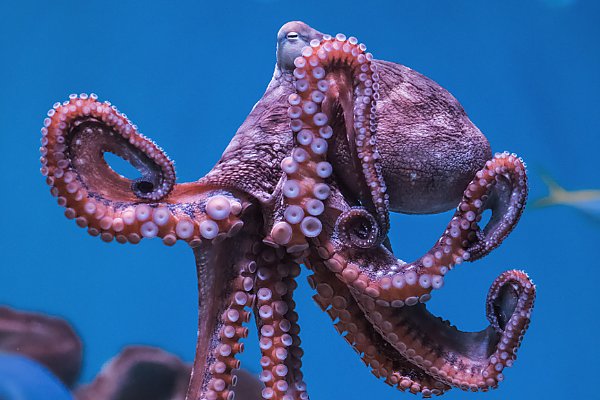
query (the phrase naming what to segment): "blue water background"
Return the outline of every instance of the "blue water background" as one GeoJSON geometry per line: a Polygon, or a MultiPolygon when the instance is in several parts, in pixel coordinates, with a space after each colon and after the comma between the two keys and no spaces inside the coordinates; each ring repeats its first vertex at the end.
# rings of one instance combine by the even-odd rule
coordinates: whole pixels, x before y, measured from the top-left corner
{"type": "MultiPolygon", "coordinates": [[[[529,167],[532,200],[547,194],[538,174],[544,170],[569,189],[600,188],[597,158],[600,147],[600,2],[539,0],[491,2],[446,0],[333,2],[242,1],[198,1],[94,2],[66,1],[0,2],[0,120],[2,237],[0,241],[0,303],[63,316],[72,322],[86,344],[82,383],[91,380],[103,363],[129,343],[154,344],[192,361],[195,345],[197,306],[196,281],[192,252],[184,243],[167,249],[159,240],[145,240],[137,246],[102,243],[65,218],[39,172],[39,132],[46,110],[72,93],[94,92],[123,111],[176,160],[179,183],[194,180],[206,173],[222,154],[231,137],[265,89],[274,68],[275,34],[284,21],[300,19],[323,31],[358,36],[378,58],[405,64],[437,81],[459,99],[474,122],[486,134],[495,151],[512,151],[524,157],[529,167]]],[[[488,287],[495,277],[508,268],[525,268],[539,287],[534,317],[514,367],[505,371],[506,379],[498,390],[485,394],[464,393],[454,388],[445,399],[593,398],[593,376],[600,354],[595,344],[598,328],[598,252],[600,224],[566,206],[537,210],[528,208],[517,228],[504,244],[484,260],[456,268],[430,302],[430,309],[467,331],[485,327],[484,302],[488,287]]],[[[305,352],[303,370],[313,399],[388,399],[411,398],[377,380],[333,328],[329,318],[311,301],[312,292],[303,278],[296,296],[305,352]]],[[[424,252],[436,240],[450,218],[449,213],[433,216],[393,216],[391,237],[397,256],[410,261],[424,252]]],[[[259,355],[253,330],[241,359],[246,367],[257,372],[259,355]]]]}
{"type": "Polygon", "coordinates": [[[18,355],[0,354],[0,400],[72,400],[72,396],[66,387],[47,369],[41,365],[25,357],[18,355]]]}

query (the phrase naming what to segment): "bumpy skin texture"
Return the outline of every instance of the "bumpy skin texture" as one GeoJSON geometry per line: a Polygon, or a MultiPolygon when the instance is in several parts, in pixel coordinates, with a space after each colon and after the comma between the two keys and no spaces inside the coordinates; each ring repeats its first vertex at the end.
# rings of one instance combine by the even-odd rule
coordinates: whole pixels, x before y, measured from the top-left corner
{"type": "Polygon", "coordinates": [[[491,155],[489,142],[469,120],[459,103],[436,83],[403,66],[374,59],[354,37],[324,35],[301,22],[289,22],[279,30],[275,73],[266,91],[234,137],[216,166],[197,182],[176,184],[173,166],[162,150],[138,132],[128,119],[108,103],[99,103],[95,96],[75,95],[49,112],[42,131],[42,171],[67,216],[105,241],[132,242],[158,236],[169,246],[182,239],[194,249],[199,281],[199,338],[187,399],[233,399],[237,382],[232,372],[240,366],[235,356],[244,349],[239,340],[249,334],[245,325],[253,311],[259,331],[264,399],[307,399],[308,395],[302,374],[299,329],[292,296],[301,263],[315,272],[310,281],[317,292],[315,299],[374,374],[392,386],[428,397],[456,387],[472,391],[494,389],[503,378],[502,370],[514,363],[516,351],[528,326],[536,290],[524,271],[505,271],[492,285],[486,304],[490,326],[480,332],[464,333],[430,314],[424,304],[443,284],[445,275],[456,265],[481,258],[497,247],[516,225],[527,198],[527,179],[523,160],[509,153],[491,155]],[[456,212],[439,239],[420,259],[407,263],[396,258],[388,246],[389,210],[410,213],[435,213],[455,207],[456,212]],[[117,175],[101,157],[107,151],[120,155],[139,169],[141,177],[134,182],[117,175]],[[483,228],[478,223],[485,209],[492,209],[492,218],[483,228]]]}
{"type": "Polygon", "coordinates": [[[444,89],[426,77],[404,66],[384,61],[375,61],[382,76],[381,99],[376,105],[379,117],[377,127],[378,148],[381,154],[383,174],[390,197],[390,210],[405,213],[433,213],[445,211],[455,207],[462,195],[464,189],[475,174],[492,156],[488,141],[469,119],[458,101],[444,89]]]}

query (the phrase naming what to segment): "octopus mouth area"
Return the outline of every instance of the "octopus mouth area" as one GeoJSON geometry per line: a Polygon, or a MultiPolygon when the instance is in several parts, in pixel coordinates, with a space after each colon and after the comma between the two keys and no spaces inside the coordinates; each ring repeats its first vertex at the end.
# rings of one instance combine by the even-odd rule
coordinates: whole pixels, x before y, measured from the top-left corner
{"type": "Polygon", "coordinates": [[[502,223],[503,216],[508,214],[509,210],[513,203],[511,202],[512,190],[510,183],[504,177],[500,176],[496,180],[496,186],[488,198],[485,202],[484,209],[491,210],[491,216],[489,221],[483,230],[483,236],[487,236],[492,231],[498,227],[498,225],[502,223]]]}

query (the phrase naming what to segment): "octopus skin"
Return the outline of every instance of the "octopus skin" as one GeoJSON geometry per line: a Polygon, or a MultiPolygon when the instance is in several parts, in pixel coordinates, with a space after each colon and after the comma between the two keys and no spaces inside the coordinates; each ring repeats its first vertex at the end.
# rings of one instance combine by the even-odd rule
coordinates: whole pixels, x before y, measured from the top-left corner
{"type": "Polygon", "coordinates": [[[167,246],[183,240],[194,250],[199,286],[199,327],[195,361],[187,393],[188,400],[234,399],[236,383],[234,372],[240,365],[235,356],[242,351],[251,312],[255,316],[259,335],[264,399],[308,399],[308,390],[301,371],[302,350],[293,295],[301,264],[313,271],[310,282],[316,290],[315,301],[332,319],[336,328],[375,375],[396,388],[429,397],[456,387],[471,391],[495,389],[504,378],[503,369],[512,365],[531,316],[536,288],[524,271],[510,270],[500,275],[492,284],[485,307],[490,325],[480,332],[463,332],[429,313],[425,304],[443,284],[445,275],[462,262],[479,260],[501,244],[520,219],[527,197],[527,178],[524,162],[513,153],[492,154],[488,140],[470,121],[458,101],[436,83],[404,66],[375,59],[355,37],[325,35],[299,21],[285,24],[278,33],[276,69],[266,91],[232,139],[216,166],[196,182],[176,183],[174,167],[164,151],[141,133],[131,121],[108,102],[99,102],[95,95],[74,95],[51,109],[42,129],[42,172],[67,217],[103,240],[136,243],[145,238],[160,237],[167,246]],[[390,211],[419,214],[440,212],[455,208],[455,214],[424,256],[406,263],[393,254],[388,237],[390,211]],[[135,180],[126,179],[111,169],[102,156],[107,152],[117,154],[138,169],[141,176],[135,180]],[[493,211],[486,226],[479,226],[484,210],[493,211]]]}

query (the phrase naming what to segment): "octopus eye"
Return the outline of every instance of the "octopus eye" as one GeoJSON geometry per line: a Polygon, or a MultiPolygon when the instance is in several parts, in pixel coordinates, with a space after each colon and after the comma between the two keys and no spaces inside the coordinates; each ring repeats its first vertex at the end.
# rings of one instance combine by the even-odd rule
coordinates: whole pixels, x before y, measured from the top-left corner
{"type": "Polygon", "coordinates": [[[297,40],[299,38],[299,34],[296,32],[289,32],[286,36],[287,39],[290,40],[297,40]]]}

